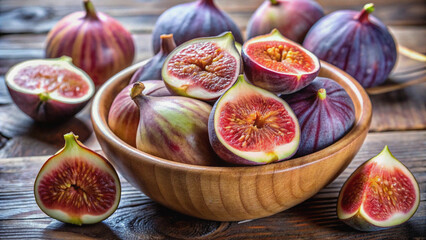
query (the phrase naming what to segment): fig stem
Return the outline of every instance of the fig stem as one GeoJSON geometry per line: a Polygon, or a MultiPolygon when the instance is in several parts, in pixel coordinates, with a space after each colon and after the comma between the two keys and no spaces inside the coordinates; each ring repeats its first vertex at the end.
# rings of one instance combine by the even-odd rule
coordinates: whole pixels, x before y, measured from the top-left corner
{"type": "Polygon", "coordinates": [[[130,93],[130,97],[133,99],[137,97],[142,95],[143,97],[143,93],[142,93],[145,88],[144,84],[140,82],[136,82],[133,86],[130,93]]]}
{"type": "Polygon", "coordinates": [[[75,144],[77,140],[78,136],[73,133],[74,132],[70,132],[64,135],[65,144],[64,149],[69,148],[75,145],[75,144]]]}
{"type": "Polygon", "coordinates": [[[317,94],[319,99],[322,100],[326,99],[326,90],[323,88],[322,88],[318,90],[317,94]]]}
{"type": "Polygon", "coordinates": [[[270,0],[271,5],[278,5],[278,1],[276,0],[270,0]]]}
{"type": "Polygon", "coordinates": [[[50,93],[44,92],[43,92],[39,94],[39,97],[40,101],[45,102],[49,100],[50,99],[49,94],[50,93]]]}
{"type": "Polygon", "coordinates": [[[375,8],[373,3],[369,3],[365,5],[364,4],[363,10],[362,8],[361,12],[354,18],[361,22],[363,22],[368,21],[368,17],[370,13],[374,12],[375,8]]]}
{"type": "Polygon", "coordinates": [[[160,51],[164,54],[168,54],[173,50],[176,48],[176,44],[173,37],[173,34],[164,34],[160,36],[161,47],[160,51]]]}
{"type": "Polygon", "coordinates": [[[201,6],[201,4],[205,4],[211,6],[216,7],[214,1],[215,0],[199,0],[198,2],[201,6]]]}
{"type": "Polygon", "coordinates": [[[64,61],[70,63],[72,63],[72,58],[68,56],[64,56],[66,55],[59,57],[58,60],[64,61]]]}
{"type": "Polygon", "coordinates": [[[93,4],[90,0],[86,0],[82,1],[84,2],[84,7],[86,11],[86,18],[98,19],[98,18],[95,8],[93,4]]]}

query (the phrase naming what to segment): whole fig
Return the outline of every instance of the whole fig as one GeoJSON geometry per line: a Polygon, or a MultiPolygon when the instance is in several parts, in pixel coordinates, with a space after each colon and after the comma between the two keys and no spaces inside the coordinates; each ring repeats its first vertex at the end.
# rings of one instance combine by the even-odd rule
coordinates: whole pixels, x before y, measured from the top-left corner
{"type": "Polygon", "coordinates": [[[154,53],[158,53],[160,50],[160,35],[172,33],[177,46],[189,40],[200,37],[215,36],[227,31],[231,31],[236,41],[242,44],[243,40],[240,30],[230,17],[224,12],[217,8],[213,0],[198,0],[193,2],[177,5],[167,10],[161,15],[157,21],[153,31],[153,43],[154,53]]]}
{"type": "Polygon", "coordinates": [[[253,37],[270,33],[272,29],[276,28],[280,31],[282,35],[291,40],[302,43],[305,36],[314,23],[324,16],[324,12],[321,6],[316,2],[312,0],[265,0],[261,6],[257,9],[250,19],[247,28],[247,38],[249,39],[253,37]]]}
{"type": "Polygon", "coordinates": [[[209,143],[208,130],[208,119],[212,107],[208,104],[198,100],[179,96],[163,97],[159,97],[147,96],[142,93],[145,85],[141,82],[136,82],[131,90],[131,97],[139,107],[140,113],[140,117],[139,126],[137,130],[136,143],[137,149],[150,154],[173,161],[197,165],[216,165],[216,156],[209,143]]]}
{"type": "Polygon", "coordinates": [[[164,62],[171,51],[176,48],[176,45],[173,38],[173,34],[169,34],[167,35],[161,35],[160,38],[161,48],[159,52],[147,63],[136,71],[130,80],[130,84],[134,83],[138,81],[153,80],[162,80],[161,72],[164,62]]]}
{"type": "Polygon", "coordinates": [[[354,106],[350,97],[340,85],[334,81],[328,78],[318,77],[311,84],[299,91],[289,95],[284,95],[283,98],[290,106],[298,118],[301,129],[301,135],[300,144],[296,156],[303,156],[320,150],[330,145],[340,139],[352,126],[355,120],[354,106]]]}
{"type": "Polygon", "coordinates": [[[52,28],[47,37],[45,53],[47,58],[56,58],[65,55],[71,57],[74,65],[84,70],[92,79],[97,87],[99,86],[116,73],[129,66],[133,62],[135,51],[134,43],[131,34],[117,21],[111,17],[101,12],[96,12],[92,3],[90,0],[84,0],[85,12],[75,12],[65,17],[61,20],[52,28]]]}
{"type": "Polygon", "coordinates": [[[314,53],[321,59],[326,61],[344,70],[351,75],[364,87],[372,87],[382,84],[386,79],[394,66],[396,62],[397,53],[394,40],[387,28],[380,20],[370,15],[374,10],[373,4],[366,4],[361,12],[346,10],[337,11],[326,16],[318,21],[311,29],[308,33],[304,41],[303,46],[314,53]]]}

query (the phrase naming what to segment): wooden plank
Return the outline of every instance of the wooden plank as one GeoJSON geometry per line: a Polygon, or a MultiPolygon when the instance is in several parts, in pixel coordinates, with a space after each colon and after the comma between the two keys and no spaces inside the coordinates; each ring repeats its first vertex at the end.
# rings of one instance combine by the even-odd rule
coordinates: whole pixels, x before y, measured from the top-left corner
{"type": "Polygon", "coordinates": [[[207,239],[312,239],[423,239],[426,234],[426,171],[426,131],[407,132],[370,133],[360,151],[345,171],[333,182],[313,197],[305,202],[288,210],[269,217],[250,221],[238,222],[220,222],[200,220],[177,213],[167,209],[154,202],[134,188],[121,177],[122,183],[122,195],[119,207],[111,217],[101,223],[89,226],[80,227],[62,223],[48,217],[39,209],[34,200],[33,191],[33,183],[37,173],[44,162],[49,157],[33,157],[0,159],[0,239],[9,239],[40,238],[47,239],[186,239],[190,238],[207,239]],[[385,144],[389,146],[394,155],[412,171],[420,186],[421,196],[420,206],[415,215],[406,223],[396,227],[376,232],[359,232],[347,226],[338,220],[335,209],[339,190],[344,182],[355,169],[363,162],[377,154],[385,144]]]}

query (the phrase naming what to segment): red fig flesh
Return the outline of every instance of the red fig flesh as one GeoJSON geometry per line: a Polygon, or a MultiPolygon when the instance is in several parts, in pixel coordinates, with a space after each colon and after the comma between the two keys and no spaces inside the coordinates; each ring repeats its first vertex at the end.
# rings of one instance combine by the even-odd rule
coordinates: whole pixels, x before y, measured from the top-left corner
{"type": "Polygon", "coordinates": [[[217,154],[224,160],[231,163],[251,165],[264,164],[283,160],[291,157],[296,151],[299,144],[300,134],[300,130],[297,118],[286,102],[278,97],[274,94],[265,90],[254,86],[246,82],[243,75],[240,75],[234,86],[227,91],[221,97],[215,104],[209,118],[209,136],[211,145],[217,154]]]}
{"type": "Polygon", "coordinates": [[[81,110],[87,103],[93,95],[95,90],[94,84],[88,75],[80,69],[71,64],[71,60],[68,56],[57,59],[46,59],[31,60],[20,63],[11,68],[6,75],[5,81],[11,96],[18,107],[26,114],[36,121],[43,122],[51,122],[65,120],[71,117],[81,110]]]}
{"type": "Polygon", "coordinates": [[[65,141],[65,145],[63,149],[47,160],[41,169],[35,181],[34,192],[36,201],[42,211],[51,217],[64,222],[79,225],[97,223],[109,217],[116,209],[119,203],[121,191],[120,182],[117,174],[111,164],[103,157],[87,148],[77,140],[77,136],[72,133],[64,135],[65,141]]]}
{"type": "Polygon", "coordinates": [[[180,95],[208,101],[215,100],[228,89],[229,89],[236,80],[241,70],[241,61],[239,53],[234,44],[233,35],[229,32],[219,36],[194,39],[179,46],[168,56],[163,66],[162,75],[167,87],[173,92],[180,95]]]}
{"type": "Polygon", "coordinates": [[[299,90],[306,86],[313,81],[318,74],[320,67],[319,59],[313,54],[296,43],[283,37],[275,28],[270,34],[259,36],[251,39],[244,43],[242,50],[242,56],[244,64],[244,70],[247,77],[250,82],[257,86],[275,93],[289,94],[299,90]]]}
{"type": "Polygon", "coordinates": [[[65,55],[71,57],[75,65],[87,72],[94,82],[96,86],[100,85],[113,75],[126,67],[130,66],[133,61],[135,48],[131,34],[117,21],[111,17],[101,12],[96,12],[92,3],[90,0],[85,0],[84,5],[86,12],[79,12],[73,13],[65,17],[56,24],[48,34],[46,42],[46,57],[51,58],[55,58],[65,55]]]}
{"type": "Polygon", "coordinates": [[[369,231],[378,230],[402,224],[412,217],[418,208],[420,200],[420,195],[418,183],[410,171],[399,161],[391,154],[386,145],[380,154],[361,165],[349,178],[343,186],[338,198],[337,213],[339,218],[349,225],[361,231],[369,231]]]}

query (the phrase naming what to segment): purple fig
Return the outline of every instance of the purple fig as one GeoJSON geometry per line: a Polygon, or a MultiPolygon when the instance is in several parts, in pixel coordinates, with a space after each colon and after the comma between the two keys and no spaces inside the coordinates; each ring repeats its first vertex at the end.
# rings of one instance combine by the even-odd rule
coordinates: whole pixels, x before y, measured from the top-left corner
{"type": "Polygon", "coordinates": [[[176,45],[173,38],[173,34],[169,34],[167,35],[161,35],[160,38],[161,48],[159,52],[155,56],[150,59],[148,63],[147,63],[136,71],[133,75],[130,81],[130,85],[138,81],[153,80],[162,80],[161,74],[161,70],[165,60],[169,53],[176,48],[176,45]]]}
{"type": "Polygon", "coordinates": [[[230,17],[224,12],[217,8],[213,0],[198,0],[193,2],[177,5],[167,10],[161,15],[157,21],[153,31],[153,43],[154,53],[160,52],[160,35],[172,33],[177,46],[191,39],[202,37],[215,36],[227,31],[231,31],[236,41],[242,44],[243,40],[240,30],[230,17]]]}
{"type": "Polygon", "coordinates": [[[211,106],[201,101],[194,99],[177,96],[160,97],[149,96],[142,94],[145,85],[141,82],[136,82],[131,90],[131,96],[139,108],[140,112],[140,119],[136,139],[136,147],[140,150],[159,157],[174,161],[198,165],[214,165],[217,163],[216,156],[209,143],[207,126],[208,122],[208,118],[211,110],[211,106]]]}
{"type": "Polygon", "coordinates": [[[343,88],[339,84],[332,80],[327,78],[318,77],[309,85],[303,89],[295,93],[288,95],[284,95],[283,98],[291,107],[299,120],[301,132],[300,146],[295,156],[303,156],[320,150],[332,144],[342,137],[353,125],[355,118],[354,106],[350,97],[343,88]]]}
{"type": "Polygon", "coordinates": [[[269,34],[258,36],[245,42],[242,48],[242,56],[244,64],[244,71],[249,81],[255,85],[275,93],[289,94],[299,90],[306,86],[315,79],[319,72],[320,67],[320,63],[317,57],[312,53],[296,43],[283,37],[276,28],[269,34]]]}
{"type": "Polygon", "coordinates": [[[379,85],[385,81],[395,64],[397,55],[396,46],[393,38],[385,25],[375,17],[370,15],[374,10],[373,4],[366,4],[361,12],[349,10],[343,10],[334,12],[324,17],[315,24],[308,33],[303,43],[304,47],[316,54],[319,58],[332,64],[344,70],[355,78],[364,87],[371,87],[379,85]]]}
{"type": "Polygon", "coordinates": [[[250,19],[247,28],[247,38],[249,39],[253,37],[266,34],[271,32],[271,30],[275,28],[279,30],[282,35],[291,40],[302,43],[305,36],[314,23],[324,16],[324,12],[321,6],[316,2],[312,0],[265,0],[261,6],[257,9],[250,19]]]}

